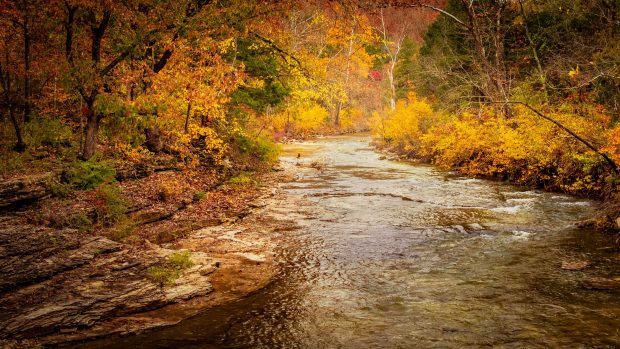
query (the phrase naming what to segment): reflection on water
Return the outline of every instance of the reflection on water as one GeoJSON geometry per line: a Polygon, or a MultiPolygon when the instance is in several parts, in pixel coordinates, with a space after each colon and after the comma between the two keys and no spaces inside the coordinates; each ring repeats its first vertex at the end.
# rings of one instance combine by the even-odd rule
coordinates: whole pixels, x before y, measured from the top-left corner
{"type": "Polygon", "coordinates": [[[308,207],[296,207],[299,212],[312,212],[300,221],[301,229],[290,233],[289,245],[281,247],[282,272],[268,288],[242,301],[213,310],[172,327],[137,337],[107,340],[87,345],[126,348],[448,348],[495,346],[513,348],[579,347],[588,348],[614,348],[620,346],[620,296],[616,293],[585,290],[582,285],[585,279],[596,276],[612,278],[620,276],[618,253],[606,248],[606,237],[574,228],[574,223],[591,215],[596,208],[594,203],[561,195],[521,189],[495,182],[464,178],[439,172],[430,167],[383,160],[369,148],[367,138],[342,137],[286,146],[283,161],[308,164],[319,160],[325,167],[320,171],[304,166],[300,180],[285,186],[290,195],[307,197],[308,207]],[[583,271],[565,271],[559,268],[563,260],[589,260],[592,266],[583,271]]]}

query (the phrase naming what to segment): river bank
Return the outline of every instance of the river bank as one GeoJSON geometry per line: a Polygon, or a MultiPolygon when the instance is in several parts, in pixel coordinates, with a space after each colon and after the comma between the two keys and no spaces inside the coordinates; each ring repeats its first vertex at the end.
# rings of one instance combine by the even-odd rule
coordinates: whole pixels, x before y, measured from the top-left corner
{"type": "MultiPolygon", "coordinates": [[[[41,195],[3,213],[0,222],[0,267],[2,274],[0,310],[0,343],[3,348],[18,348],[39,345],[56,345],[114,335],[129,335],[164,326],[170,326],[207,309],[244,297],[264,287],[277,272],[274,254],[280,232],[290,229],[291,222],[281,215],[277,217],[269,210],[282,199],[278,186],[290,180],[292,171],[277,167],[272,170],[222,182],[205,173],[170,171],[152,173],[144,178],[123,180],[120,185],[124,197],[132,202],[127,214],[133,223],[129,234],[119,235],[118,227],[100,227],[90,230],[61,226],[69,217],[88,217],[92,203],[96,203],[97,191],[80,192],[69,198],[60,198],[41,195]],[[172,183],[177,189],[162,193],[172,183]],[[198,185],[206,191],[197,194],[198,185]]],[[[37,181],[13,179],[22,192],[36,192],[37,181]]],[[[15,192],[13,197],[29,197],[15,192]]]]}

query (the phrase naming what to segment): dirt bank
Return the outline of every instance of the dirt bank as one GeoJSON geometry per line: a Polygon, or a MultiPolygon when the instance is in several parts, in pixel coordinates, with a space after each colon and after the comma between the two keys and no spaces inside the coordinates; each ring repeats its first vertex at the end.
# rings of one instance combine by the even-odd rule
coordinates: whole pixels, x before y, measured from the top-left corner
{"type": "MultiPolygon", "coordinates": [[[[59,221],[78,212],[90,212],[88,193],[81,194],[69,200],[40,197],[38,202],[25,208],[4,213],[0,219],[0,270],[2,274],[0,285],[0,346],[10,348],[65,344],[112,335],[127,335],[158,327],[172,325],[213,306],[241,298],[266,286],[278,270],[274,258],[280,231],[290,230],[292,223],[274,215],[272,210],[283,198],[277,184],[291,180],[293,171],[280,169],[256,176],[252,185],[239,186],[216,183],[197,200],[191,191],[175,193],[164,201],[151,184],[170,181],[191,185],[192,177],[182,172],[156,173],[142,179],[122,182],[124,194],[132,197],[131,215],[138,223],[131,236],[119,240],[113,229],[98,229],[91,231],[60,227],[59,221]]],[[[209,182],[199,177],[199,183],[209,182]]]]}

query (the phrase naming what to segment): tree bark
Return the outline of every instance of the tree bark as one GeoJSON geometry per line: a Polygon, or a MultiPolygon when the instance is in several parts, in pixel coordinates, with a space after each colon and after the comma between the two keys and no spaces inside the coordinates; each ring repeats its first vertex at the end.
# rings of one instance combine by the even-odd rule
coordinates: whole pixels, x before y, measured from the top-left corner
{"type": "Polygon", "coordinates": [[[83,160],[89,160],[96,152],[98,137],[98,133],[100,121],[100,117],[96,114],[93,108],[94,102],[95,101],[91,101],[86,104],[88,109],[85,114],[86,122],[84,137],[84,143],[81,156],[80,158],[83,160]]]}
{"type": "Polygon", "coordinates": [[[390,86],[390,95],[389,104],[392,111],[396,109],[396,101],[397,97],[396,93],[395,70],[404,38],[404,34],[397,38],[394,48],[390,47],[390,40],[388,31],[385,22],[384,14],[381,8],[380,16],[381,22],[381,26],[380,31],[383,37],[383,45],[388,54],[390,59],[390,63],[387,69],[387,73],[390,86]]]}
{"type": "Polygon", "coordinates": [[[335,112],[334,119],[334,126],[337,128],[341,127],[340,126],[340,115],[342,107],[342,102],[339,102],[335,112]]]}
{"type": "Polygon", "coordinates": [[[146,146],[148,150],[154,153],[160,153],[163,149],[163,143],[161,137],[161,131],[158,125],[154,125],[156,126],[150,127],[145,129],[146,142],[146,146]]]}
{"type": "Polygon", "coordinates": [[[30,17],[29,5],[27,0],[22,0],[22,10],[24,18],[23,23],[24,49],[23,56],[25,73],[24,78],[24,103],[23,118],[26,123],[30,121],[31,117],[32,102],[31,99],[32,92],[31,81],[31,63],[30,50],[31,46],[30,29],[30,25],[29,21],[30,17]]]}
{"type": "Polygon", "coordinates": [[[21,152],[25,151],[26,147],[26,145],[23,139],[22,132],[19,122],[16,115],[15,114],[14,105],[11,103],[8,108],[9,108],[9,115],[11,120],[14,127],[15,132],[17,141],[13,149],[13,150],[17,152],[21,152]]]}
{"type": "Polygon", "coordinates": [[[13,125],[17,141],[13,149],[18,152],[22,152],[26,149],[26,145],[23,139],[23,135],[20,123],[15,112],[15,105],[11,96],[12,90],[12,78],[9,69],[10,55],[8,48],[5,52],[5,61],[6,65],[4,68],[2,62],[0,62],[0,80],[3,90],[5,103],[8,109],[9,117],[13,125]]]}
{"type": "MultiPolygon", "coordinates": [[[[98,132],[102,115],[97,114],[94,109],[96,98],[99,93],[99,87],[94,85],[88,95],[83,86],[77,86],[86,105],[87,110],[83,113],[86,120],[86,126],[84,132],[84,144],[80,158],[83,160],[89,160],[96,152],[98,140],[98,132]]],[[[87,17],[90,23],[91,31],[91,59],[94,67],[98,72],[101,59],[101,43],[111,18],[111,11],[105,9],[102,19],[98,23],[94,11],[87,12],[87,17]]],[[[71,40],[73,20],[73,13],[68,6],[69,14],[67,29],[67,55],[71,64],[72,64],[71,40]]]]}

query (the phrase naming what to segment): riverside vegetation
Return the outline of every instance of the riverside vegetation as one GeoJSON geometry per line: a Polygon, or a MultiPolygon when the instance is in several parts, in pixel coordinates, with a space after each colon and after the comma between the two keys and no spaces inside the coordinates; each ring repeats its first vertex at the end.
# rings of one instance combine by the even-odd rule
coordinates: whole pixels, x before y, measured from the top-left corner
{"type": "Polygon", "coordinates": [[[620,53],[619,27],[617,20],[620,4],[606,1],[579,1],[568,3],[560,1],[511,1],[473,2],[450,0],[445,5],[446,14],[437,18],[424,34],[424,41],[417,43],[402,35],[391,43],[394,52],[399,52],[394,71],[394,88],[398,101],[373,116],[371,126],[378,145],[415,159],[431,162],[444,169],[455,170],[471,176],[491,177],[531,186],[606,200],[606,210],[595,224],[601,228],[618,231],[616,220],[619,214],[618,167],[620,160],[620,103],[620,68],[616,58],[620,53]]]}
{"type": "MultiPolygon", "coordinates": [[[[103,335],[109,328],[97,326],[118,316],[155,309],[210,293],[213,289],[207,281],[220,263],[192,244],[196,230],[242,220],[256,207],[254,202],[270,196],[269,185],[279,180],[277,142],[317,135],[372,131],[377,147],[473,176],[492,177],[550,190],[602,199],[605,210],[593,224],[603,229],[618,231],[618,164],[620,160],[620,67],[616,58],[620,55],[619,2],[602,0],[560,1],[466,1],[462,0],[404,1],[227,1],[193,0],[174,1],[0,0],[0,210],[0,255],[4,277],[1,284],[0,340],[49,337],[51,342],[63,342],[57,334],[93,328],[92,336],[103,335]],[[72,287],[91,283],[80,296],[85,302],[103,302],[95,290],[103,286],[114,306],[83,316],[69,304],[57,313],[48,313],[72,287]],[[53,285],[57,290],[24,307],[24,300],[53,285]],[[125,308],[119,296],[133,290],[138,296],[125,308]],[[43,313],[36,321],[26,321],[28,312],[43,313]],[[43,267],[42,260],[52,260],[57,264],[43,267]]],[[[235,241],[234,234],[222,233],[225,241],[235,241]]],[[[265,283],[256,279],[253,288],[265,283]]]]}

